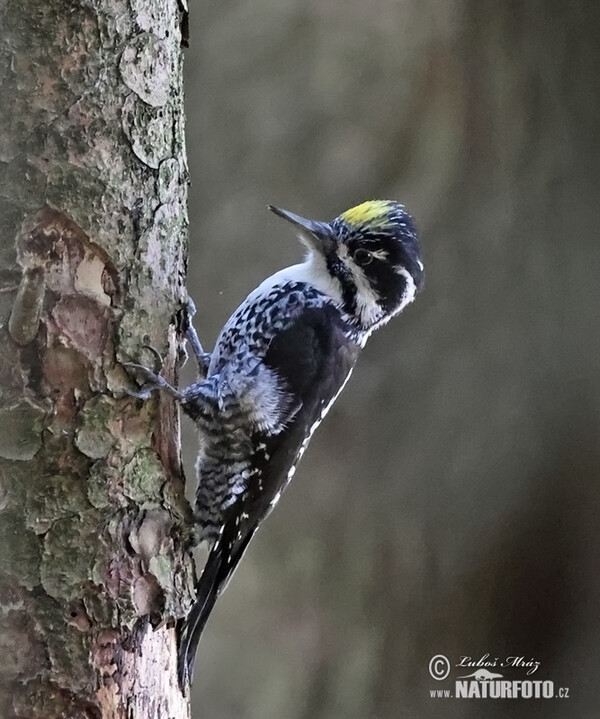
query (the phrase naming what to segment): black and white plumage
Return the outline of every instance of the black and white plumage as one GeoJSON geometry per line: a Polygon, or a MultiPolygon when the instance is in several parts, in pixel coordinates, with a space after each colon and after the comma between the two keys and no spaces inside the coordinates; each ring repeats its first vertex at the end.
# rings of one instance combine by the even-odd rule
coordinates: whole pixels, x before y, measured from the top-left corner
{"type": "Polygon", "coordinates": [[[199,428],[200,448],[197,464],[198,485],[196,511],[200,539],[209,542],[210,554],[198,583],[196,604],[180,626],[179,669],[182,686],[191,680],[198,642],[213,606],[239,562],[253,534],[278,501],[312,435],[349,378],[361,348],[372,333],[411,302],[422,285],[423,267],[414,223],[401,205],[391,201],[369,201],[344,213],[330,223],[315,222],[276,208],[270,209],[296,226],[309,252],[305,261],[269,277],[244,300],[222,329],[211,356],[204,354],[192,329],[189,334],[204,378],[180,392],[169,387],[163,379],[136,365],[129,366],[143,373],[150,389],[161,387],[172,392],[199,428]]]}

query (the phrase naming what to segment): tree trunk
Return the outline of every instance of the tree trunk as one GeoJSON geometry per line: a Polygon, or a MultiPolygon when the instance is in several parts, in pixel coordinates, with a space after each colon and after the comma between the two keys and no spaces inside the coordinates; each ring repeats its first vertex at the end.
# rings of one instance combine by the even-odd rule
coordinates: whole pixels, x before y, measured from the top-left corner
{"type": "MultiPolygon", "coordinates": [[[[292,236],[261,209],[267,202],[326,220],[353,204],[376,197],[405,201],[421,230],[427,285],[414,304],[370,339],[347,386],[315,434],[293,480],[250,547],[203,634],[194,689],[209,719],[399,719],[508,719],[560,719],[598,716],[597,674],[600,663],[600,297],[600,3],[549,0],[297,1],[256,0],[206,5],[193,19],[186,101],[191,116],[203,118],[189,127],[191,168],[200,167],[211,181],[191,190],[190,223],[203,238],[202,257],[191,255],[189,286],[193,297],[202,300],[202,336],[215,336],[230,311],[263,277],[301,257],[292,236]],[[568,700],[439,701],[429,691],[453,687],[454,677],[470,673],[454,667],[446,682],[433,680],[427,668],[432,657],[443,652],[455,665],[464,654],[478,659],[488,651],[501,659],[519,654],[542,662],[533,678],[571,687],[568,700]],[[214,268],[227,266],[227,284],[214,268]]],[[[507,666],[503,679],[530,679],[523,670],[507,666]]]]}
{"type": "Polygon", "coordinates": [[[126,394],[131,382],[120,362],[144,359],[143,344],[152,345],[166,356],[165,373],[173,378],[178,337],[177,320],[184,295],[187,217],[186,212],[187,172],[184,143],[181,33],[182,11],[176,1],[125,0],[25,0],[0,4],[1,77],[3,106],[0,122],[0,386],[0,714],[3,718],[104,717],[189,717],[188,703],[177,688],[174,619],[184,613],[192,600],[192,566],[185,548],[190,517],[179,458],[177,413],[171,401],[162,398],[143,403],[126,394]]]}

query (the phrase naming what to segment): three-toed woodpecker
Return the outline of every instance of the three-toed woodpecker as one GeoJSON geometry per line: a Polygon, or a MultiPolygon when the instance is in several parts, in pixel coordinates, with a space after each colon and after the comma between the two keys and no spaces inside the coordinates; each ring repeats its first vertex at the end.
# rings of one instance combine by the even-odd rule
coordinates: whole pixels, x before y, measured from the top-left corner
{"type": "Polygon", "coordinates": [[[189,615],[181,622],[179,637],[179,676],[183,687],[191,680],[198,642],[213,606],[239,562],[256,529],[278,501],[312,435],[349,378],[358,355],[372,331],[386,323],[414,299],[423,282],[423,266],[414,222],[403,206],[393,201],[369,201],[347,211],[329,223],[310,220],[271,206],[271,211],[295,225],[308,252],[304,262],[277,272],[252,291],[223,327],[211,355],[204,353],[191,325],[187,333],[199,364],[200,380],[179,392],[168,385],[164,379],[138,365],[128,365],[146,378],[146,390],[161,388],[171,392],[199,428],[200,448],[197,464],[198,483],[196,505],[199,539],[208,541],[211,551],[197,586],[197,599],[189,615]]]}

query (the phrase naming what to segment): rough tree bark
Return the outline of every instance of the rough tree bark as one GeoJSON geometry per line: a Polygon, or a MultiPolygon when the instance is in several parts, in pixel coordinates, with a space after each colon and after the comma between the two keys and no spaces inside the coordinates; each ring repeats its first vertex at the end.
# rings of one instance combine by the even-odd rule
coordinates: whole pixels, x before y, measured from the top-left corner
{"type": "Polygon", "coordinates": [[[119,363],[141,357],[140,346],[149,343],[167,356],[166,373],[174,374],[178,315],[184,295],[187,173],[184,143],[181,30],[185,10],[174,0],[26,0],[0,3],[0,74],[2,106],[0,121],[0,617],[0,714],[3,718],[104,717],[187,717],[190,710],[176,683],[174,621],[192,601],[192,569],[185,547],[189,508],[184,498],[179,454],[177,413],[171,403],[161,398],[143,404],[125,393],[130,381],[119,363]]]}
{"type": "MultiPolygon", "coordinates": [[[[293,238],[261,210],[268,201],[323,220],[368,197],[394,197],[408,204],[421,230],[427,278],[424,292],[408,310],[370,339],[349,384],[317,432],[288,490],[257,536],[205,629],[194,689],[209,719],[399,719],[561,719],[597,717],[600,656],[600,291],[600,3],[551,0],[296,1],[256,0],[205,4],[193,17],[187,92],[188,113],[203,120],[189,125],[190,163],[211,178],[190,203],[191,224],[203,238],[202,263],[191,256],[190,291],[202,301],[202,337],[216,336],[229,311],[267,274],[299,258],[293,238]],[[429,690],[451,686],[433,681],[426,667],[439,652],[449,657],[523,654],[543,662],[534,678],[571,686],[569,700],[451,701],[432,699],[429,690]],[[227,266],[227,283],[213,270],[227,266]]],[[[524,672],[508,669],[504,678],[526,679],[524,672]]]]}

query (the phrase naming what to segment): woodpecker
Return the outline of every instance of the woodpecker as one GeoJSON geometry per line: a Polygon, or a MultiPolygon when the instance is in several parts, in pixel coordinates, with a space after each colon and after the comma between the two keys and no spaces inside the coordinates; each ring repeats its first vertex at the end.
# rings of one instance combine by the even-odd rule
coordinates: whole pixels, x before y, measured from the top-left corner
{"type": "Polygon", "coordinates": [[[353,207],[330,222],[314,221],[269,205],[270,210],[293,225],[308,252],[304,261],[273,274],[248,295],[221,330],[212,354],[205,353],[191,323],[186,334],[198,362],[199,378],[191,386],[177,391],[157,373],[131,362],[126,366],[145,380],[138,396],[146,397],[157,388],[171,393],[199,429],[200,447],[196,466],[198,481],[195,512],[199,541],[206,541],[211,549],[198,583],[195,605],[180,623],[178,669],[182,688],[191,682],[198,642],[210,614],[259,525],[277,504],[314,432],[346,384],[361,350],[371,334],[412,302],[423,284],[424,274],[416,228],[412,217],[395,201],[374,200],[353,207]]]}

